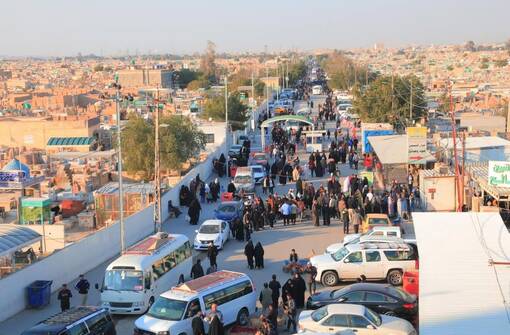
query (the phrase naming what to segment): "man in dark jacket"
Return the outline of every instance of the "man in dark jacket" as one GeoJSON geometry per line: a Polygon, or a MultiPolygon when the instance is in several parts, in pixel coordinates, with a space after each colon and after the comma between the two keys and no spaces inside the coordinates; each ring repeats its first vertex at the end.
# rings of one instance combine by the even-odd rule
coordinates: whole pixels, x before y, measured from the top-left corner
{"type": "Polygon", "coordinates": [[[190,275],[192,279],[196,279],[200,277],[204,276],[204,271],[201,265],[201,262],[199,258],[196,262],[196,264],[194,264],[191,270],[191,274],[190,275]]]}
{"type": "Polygon", "coordinates": [[[192,327],[193,335],[205,335],[205,332],[203,320],[203,316],[201,312],[199,312],[193,317],[192,322],[192,327]]]}
{"type": "Polygon", "coordinates": [[[79,275],[80,279],[75,286],[76,291],[77,290],[81,297],[81,306],[86,306],[87,302],[89,287],[90,289],[90,284],[83,274],[79,275]]]}
{"type": "Polygon", "coordinates": [[[272,291],[273,306],[276,308],[278,308],[278,300],[279,300],[281,284],[277,281],[276,276],[275,274],[272,275],[272,279],[269,283],[269,287],[272,291]]]}
{"type": "Polygon", "coordinates": [[[190,224],[192,225],[196,225],[198,224],[201,208],[200,204],[196,197],[194,197],[189,206],[188,213],[188,214],[190,218],[190,224]]]}
{"type": "Polygon", "coordinates": [[[257,243],[254,249],[255,264],[255,268],[259,269],[264,268],[264,250],[260,242],[257,242],[257,243]]]}
{"type": "Polygon", "coordinates": [[[247,259],[248,266],[251,270],[252,269],[254,268],[254,264],[253,264],[255,252],[253,244],[254,243],[250,240],[249,240],[245,247],[244,253],[247,259]]]}
{"type": "Polygon", "coordinates": [[[217,259],[218,250],[216,246],[214,245],[212,241],[211,241],[208,247],[207,254],[210,264],[211,267],[215,266],[217,269],[216,257],[217,259]]]}
{"type": "Polygon", "coordinates": [[[67,284],[63,284],[61,289],[58,294],[58,300],[60,300],[61,311],[63,312],[64,311],[69,309],[70,307],[70,300],[72,296],[72,295],[71,291],[67,288],[67,284]]]}
{"type": "Polygon", "coordinates": [[[294,299],[296,304],[296,308],[300,309],[304,307],[305,300],[306,284],[303,278],[297,272],[296,274],[295,272],[293,280],[292,278],[293,290],[292,295],[294,299]]]}

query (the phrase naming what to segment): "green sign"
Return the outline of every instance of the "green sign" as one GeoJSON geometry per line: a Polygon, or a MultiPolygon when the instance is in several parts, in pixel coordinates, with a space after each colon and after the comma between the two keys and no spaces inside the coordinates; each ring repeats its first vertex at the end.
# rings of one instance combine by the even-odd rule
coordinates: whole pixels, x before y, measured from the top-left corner
{"type": "Polygon", "coordinates": [[[23,108],[26,109],[31,109],[31,107],[32,107],[30,103],[26,102],[23,103],[23,108]]]}
{"type": "Polygon", "coordinates": [[[367,178],[369,186],[372,186],[374,181],[374,173],[371,171],[361,171],[359,174],[360,179],[363,180],[365,176],[367,178]]]}

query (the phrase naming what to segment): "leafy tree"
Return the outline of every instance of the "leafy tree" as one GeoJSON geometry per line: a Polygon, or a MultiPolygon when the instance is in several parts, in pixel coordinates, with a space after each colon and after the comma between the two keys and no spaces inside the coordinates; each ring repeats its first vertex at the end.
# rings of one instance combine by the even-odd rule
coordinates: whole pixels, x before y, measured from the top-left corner
{"type": "MultiPolygon", "coordinates": [[[[205,148],[205,135],[187,118],[182,118],[178,116],[161,117],[160,124],[166,127],[160,127],[160,153],[161,167],[169,169],[180,170],[183,164],[190,159],[199,155],[200,151],[205,148]]],[[[122,139],[123,161],[125,169],[131,173],[142,173],[144,180],[152,180],[154,176],[154,166],[155,134],[154,124],[139,117],[131,115],[130,119],[122,131],[122,139]]]]}
{"type": "Polygon", "coordinates": [[[474,41],[471,40],[466,43],[465,48],[467,51],[471,51],[472,52],[476,51],[476,46],[474,42],[474,41]]]}
{"type": "Polygon", "coordinates": [[[304,60],[301,60],[296,63],[291,64],[289,67],[288,71],[289,81],[289,85],[292,86],[296,85],[296,82],[301,79],[306,75],[307,67],[304,60]]]}
{"type": "Polygon", "coordinates": [[[191,81],[197,80],[202,77],[202,73],[195,71],[194,71],[187,69],[183,69],[181,70],[176,72],[176,75],[178,79],[179,85],[182,88],[186,88],[191,81]]]}
{"type": "Polygon", "coordinates": [[[359,89],[355,90],[355,98],[353,104],[354,109],[361,117],[361,118],[370,122],[388,122],[393,124],[398,127],[402,126],[407,122],[409,125],[411,87],[412,89],[412,118],[416,119],[425,115],[426,111],[425,107],[424,92],[424,88],[419,79],[413,76],[409,77],[395,77],[393,91],[392,93],[391,76],[383,76],[376,79],[363,90],[359,89]]]}
{"type": "Polygon", "coordinates": [[[499,60],[495,60],[494,65],[497,67],[504,67],[508,65],[508,61],[505,59],[497,59],[499,60]]]}
{"type": "MultiPolygon", "coordinates": [[[[249,116],[247,112],[247,106],[242,103],[239,96],[239,92],[231,93],[228,99],[228,116],[229,122],[233,130],[241,130],[245,128],[245,122],[248,120],[249,116]]],[[[221,94],[210,98],[206,101],[203,112],[200,116],[205,119],[210,118],[215,121],[225,121],[225,99],[221,94]]]]}
{"type": "Polygon", "coordinates": [[[207,45],[206,50],[204,54],[201,59],[201,70],[203,73],[205,78],[211,83],[215,83],[217,80],[217,68],[215,63],[216,57],[216,45],[211,41],[207,41],[207,45]]]}
{"type": "Polygon", "coordinates": [[[324,58],[321,64],[324,69],[329,76],[330,77],[329,86],[334,89],[339,89],[346,90],[351,88],[357,82],[365,83],[366,81],[371,82],[376,78],[376,74],[370,71],[367,67],[363,67],[355,64],[352,60],[343,54],[342,52],[337,51],[324,58]]]}
{"type": "Polygon", "coordinates": [[[510,39],[508,39],[505,43],[505,45],[506,49],[510,51],[510,39]]]}
{"type": "Polygon", "coordinates": [[[95,71],[93,72],[100,72],[104,70],[104,66],[101,64],[97,64],[98,65],[95,65],[93,70],[95,71]]]}
{"type": "Polygon", "coordinates": [[[450,97],[445,91],[440,97],[439,100],[439,111],[443,112],[444,113],[449,113],[451,108],[450,97]]]}
{"type": "Polygon", "coordinates": [[[266,87],[265,83],[260,80],[257,79],[254,84],[255,88],[254,86],[255,95],[258,97],[261,97],[266,95],[266,87]]]}

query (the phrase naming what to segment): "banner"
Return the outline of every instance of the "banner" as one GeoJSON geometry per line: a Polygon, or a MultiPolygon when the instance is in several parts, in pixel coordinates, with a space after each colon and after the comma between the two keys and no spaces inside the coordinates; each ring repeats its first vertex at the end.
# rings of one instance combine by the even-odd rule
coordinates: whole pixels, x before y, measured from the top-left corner
{"type": "Polygon", "coordinates": [[[492,186],[499,187],[510,187],[510,162],[506,161],[489,161],[488,174],[488,184],[492,186]]]}
{"type": "Polygon", "coordinates": [[[426,163],[424,160],[427,155],[427,127],[408,127],[407,130],[408,156],[408,164],[422,164],[426,163]]]}

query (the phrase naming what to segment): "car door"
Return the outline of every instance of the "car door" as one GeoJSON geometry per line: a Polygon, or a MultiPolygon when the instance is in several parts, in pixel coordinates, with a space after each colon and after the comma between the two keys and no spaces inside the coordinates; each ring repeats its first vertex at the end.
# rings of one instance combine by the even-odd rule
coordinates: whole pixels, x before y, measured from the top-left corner
{"type": "MultiPolygon", "coordinates": [[[[376,328],[365,318],[363,316],[357,315],[349,315],[349,321],[350,326],[349,328],[352,332],[353,334],[362,335],[378,335],[382,332],[378,332],[376,328]],[[372,328],[367,328],[367,327],[371,327],[372,328]]],[[[345,334],[349,334],[348,332],[345,334]]]]}
{"type": "Polygon", "coordinates": [[[361,251],[356,251],[351,253],[345,257],[341,266],[339,275],[341,279],[355,279],[359,278],[361,274],[363,274],[364,269],[363,268],[363,256],[361,251]]]}
{"type": "MultiPolygon", "coordinates": [[[[196,314],[202,310],[198,297],[189,302],[185,312],[181,321],[175,323],[175,328],[172,328],[172,332],[178,334],[184,333],[188,334],[192,334],[192,322],[193,318],[196,314]]],[[[204,322],[204,326],[208,323],[204,322]]]]}
{"type": "Polygon", "coordinates": [[[221,224],[221,229],[222,239],[224,243],[228,238],[230,233],[229,230],[228,224],[224,221],[222,221],[221,224]]]}
{"type": "Polygon", "coordinates": [[[378,313],[382,313],[383,314],[387,312],[388,310],[387,301],[386,296],[380,293],[375,292],[367,291],[362,302],[363,305],[369,308],[378,313]]]}
{"type": "Polygon", "coordinates": [[[335,333],[341,331],[343,331],[349,328],[349,320],[347,316],[348,315],[338,314],[333,314],[324,320],[321,325],[321,329],[316,331],[319,331],[317,332],[331,333],[335,333]]]}
{"type": "Polygon", "coordinates": [[[385,270],[381,263],[381,255],[379,250],[368,250],[364,252],[365,260],[363,264],[363,272],[367,279],[376,279],[385,278],[386,275],[385,270]]]}

